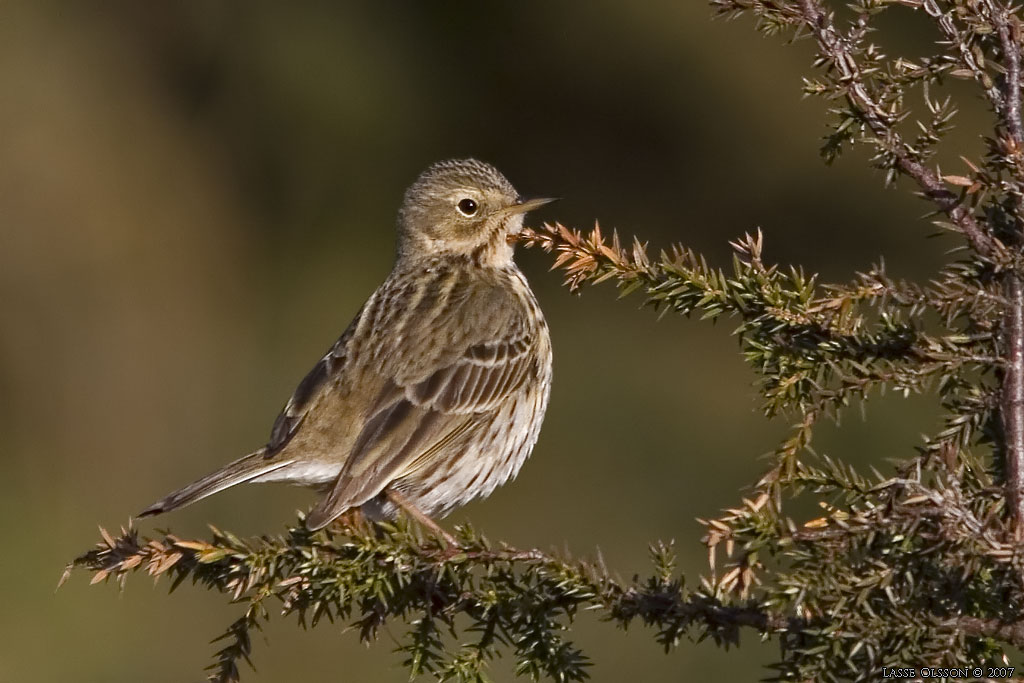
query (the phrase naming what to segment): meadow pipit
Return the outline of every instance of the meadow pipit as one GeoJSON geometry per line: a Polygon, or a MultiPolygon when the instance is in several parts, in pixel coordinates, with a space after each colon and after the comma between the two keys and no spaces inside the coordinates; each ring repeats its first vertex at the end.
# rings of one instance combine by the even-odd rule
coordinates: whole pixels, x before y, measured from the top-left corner
{"type": "Polygon", "coordinates": [[[536,442],[549,397],[552,357],[548,328],[531,289],[513,261],[513,240],[522,228],[524,213],[551,200],[522,198],[504,176],[492,166],[472,159],[440,162],[427,169],[406,192],[398,220],[397,259],[389,276],[369,298],[337,342],[302,380],[274,424],[266,446],[173,493],[140,514],[157,514],[178,508],[240,483],[279,481],[314,487],[327,493],[305,519],[309,529],[320,529],[349,509],[360,508],[371,520],[392,517],[399,506],[437,530],[427,515],[444,514],[478,496],[485,496],[517,473],[536,442]]]}

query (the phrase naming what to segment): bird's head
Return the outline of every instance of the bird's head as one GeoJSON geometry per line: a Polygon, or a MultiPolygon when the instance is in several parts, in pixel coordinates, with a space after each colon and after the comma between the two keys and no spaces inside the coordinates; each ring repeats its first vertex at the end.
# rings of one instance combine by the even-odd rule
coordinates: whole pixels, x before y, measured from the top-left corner
{"type": "Polygon", "coordinates": [[[473,159],[441,161],[428,168],[406,191],[399,217],[399,254],[405,256],[432,255],[437,253],[478,254],[484,259],[498,265],[512,258],[511,238],[522,230],[524,214],[553,200],[545,198],[530,199],[522,198],[508,180],[493,166],[473,159]]]}

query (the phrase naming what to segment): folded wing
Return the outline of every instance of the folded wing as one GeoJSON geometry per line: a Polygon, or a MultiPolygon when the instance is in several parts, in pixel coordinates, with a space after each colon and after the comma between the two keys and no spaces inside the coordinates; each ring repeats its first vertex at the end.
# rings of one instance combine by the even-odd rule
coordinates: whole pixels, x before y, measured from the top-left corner
{"type": "Polygon", "coordinates": [[[391,482],[419,469],[471,437],[486,421],[483,416],[500,408],[504,401],[519,391],[530,374],[537,372],[536,361],[531,351],[536,339],[523,333],[515,338],[489,340],[472,344],[454,361],[436,368],[424,378],[404,381],[391,378],[377,397],[332,490],[307,518],[307,526],[312,529],[321,528],[348,509],[362,504],[379,494],[391,482]]]}

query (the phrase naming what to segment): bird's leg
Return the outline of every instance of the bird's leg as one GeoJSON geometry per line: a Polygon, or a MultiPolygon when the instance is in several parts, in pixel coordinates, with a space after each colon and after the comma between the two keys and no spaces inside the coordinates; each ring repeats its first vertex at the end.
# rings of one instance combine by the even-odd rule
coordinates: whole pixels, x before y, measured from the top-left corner
{"type": "Polygon", "coordinates": [[[331,523],[332,529],[345,535],[351,535],[351,531],[365,530],[367,527],[367,521],[365,516],[360,508],[351,508],[342,514],[331,523]]]}
{"type": "Polygon", "coordinates": [[[388,499],[416,520],[423,526],[429,529],[437,535],[443,538],[450,547],[455,548],[461,546],[455,538],[441,527],[433,520],[419,509],[408,499],[402,494],[394,489],[390,488],[386,492],[388,499]]]}

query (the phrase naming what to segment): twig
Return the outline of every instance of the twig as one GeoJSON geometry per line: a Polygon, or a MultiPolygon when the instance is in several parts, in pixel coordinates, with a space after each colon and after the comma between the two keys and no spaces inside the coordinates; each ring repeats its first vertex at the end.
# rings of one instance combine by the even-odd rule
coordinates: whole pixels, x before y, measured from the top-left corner
{"type": "Polygon", "coordinates": [[[892,152],[901,171],[916,181],[923,194],[948,216],[967,239],[973,249],[982,256],[992,256],[999,246],[977,223],[971,211],[963,206],[957,196],[946,187],[937,174],[912,157],[908,152],[905,142],[889,121],[887,115],[870,94],[856,62],[845,41],[818,0],[799,0],[803,22],[813,33],[822,52],[839,72],[848,85],[847,94],[851,102],[859,109],[872,132],[882,140],[888,140],[892,152]]]}
{"type": "Polygon", "coordinates": [[[957,28],[954,22],[954,11],[942,12],[937,0],[922,0],[912,6],[916,9],[921,9],[935,20],[950,46],[955,46],[958,51],[960,61],[963,67],[971,72],[975,81],[979,83],[984,90],[995,111],[1002,112],[1005,106],[1002,92],[978,62],[978,58],[972,50],[969,38],[957,28]]]}
{"type": "Polygon", "coordinates": [[[997,619],[985,619],[974,617],[960,617],[952,621],[951,625],[958,630],[974,636],[986,637],[1010,643],[1019,648],[1024,647],[1024,622],[1007,622],[997,619]]]}

